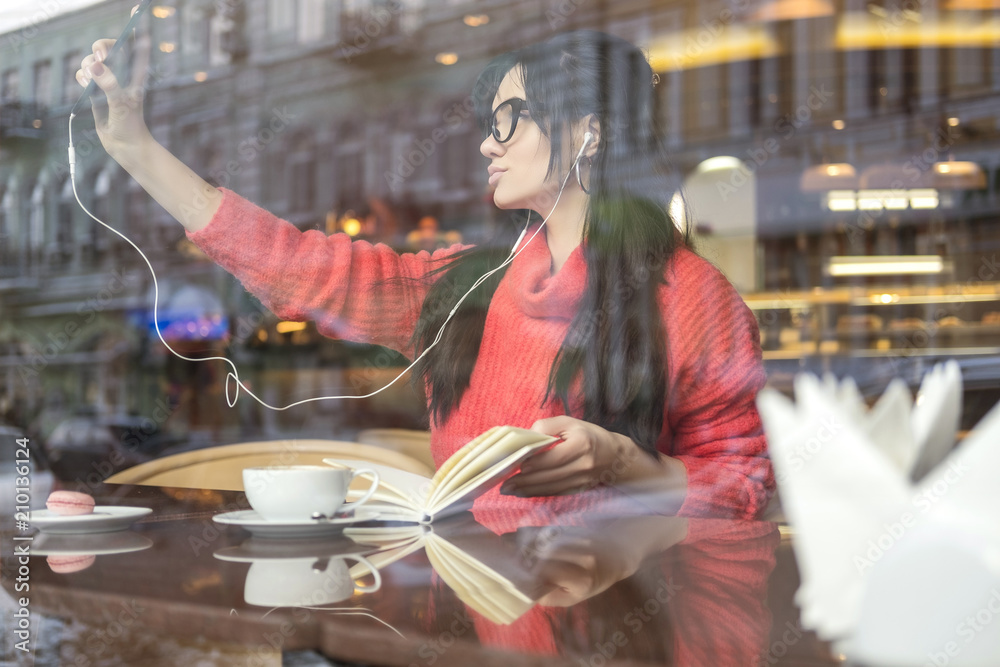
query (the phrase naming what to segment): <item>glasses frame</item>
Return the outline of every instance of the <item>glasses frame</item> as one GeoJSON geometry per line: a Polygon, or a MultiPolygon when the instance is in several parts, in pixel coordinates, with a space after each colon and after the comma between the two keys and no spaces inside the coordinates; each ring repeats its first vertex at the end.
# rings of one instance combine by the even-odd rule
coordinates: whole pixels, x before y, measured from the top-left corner
{"type": "Polygon", "coordinates": [[[489,132],[497,142],[502,144],[508,142],[512,137],[516,129],[521,112],[526,110],[527,106],[527,101],[521,98],[514,97],[504,101],[497,105],[492,112],[491,116],[489,132]],[[511,105],[511,125],[510,130],[506,137],[501,138],[497,124],[497,114],[506,105],[511,105]]]}

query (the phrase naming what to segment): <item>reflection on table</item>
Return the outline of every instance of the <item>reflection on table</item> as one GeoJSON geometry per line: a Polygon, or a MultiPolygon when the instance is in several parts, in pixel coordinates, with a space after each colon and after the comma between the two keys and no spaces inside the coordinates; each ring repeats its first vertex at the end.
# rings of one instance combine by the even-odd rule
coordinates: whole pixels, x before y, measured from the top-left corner
{"type": "MultiPolygon", "coordinates": [[[[239,492],[107,485],[97,493],[99,504],[146,506],[155,511],[127,532],[107,536],[124,547],[101,549],[98,536],[81,536],[81,546],[95,551],[92,563],[78,571],[56,572],[45,561],[52,548],[73,553],[72,536],[37,535],[31,566],[31,612],[45,622],[45,632],[32,638],[38,664],[58,656],[53,664],[98,664],[112,656],[121,664],[185,664],[281,664],[282,653],[306,650],[366,665],[671,665],[688,666],[837,664],[824,645],[799,628],[792,598],[798,580],[791,557],[775,523],[666,517],[645,511],[603,513],[598,509],[555,517],[539,526],[536,514],[498,509],[449,517],[427,526],[371,521],[351,526],[343,534],[312,539],[272,540],[214,523],[212,515],[247,507],[239,492]]],[[[4,553],[2,594],[15,596],[14,560],[4,553]]]]}

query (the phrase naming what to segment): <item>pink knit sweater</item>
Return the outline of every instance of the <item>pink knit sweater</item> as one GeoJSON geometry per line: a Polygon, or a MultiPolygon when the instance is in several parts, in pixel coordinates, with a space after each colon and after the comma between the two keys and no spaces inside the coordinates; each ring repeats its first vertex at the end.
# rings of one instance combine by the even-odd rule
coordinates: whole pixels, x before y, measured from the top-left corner
{"type": "MultiPolygon", "coordinates": [[[[680,515],[756,517],[764,510],[775,484],[754,397],[765,382],[756,321],[732,286],[716,268],[687,249],[679,249],[668,268],[659,296],[668,342],[668,406],[658,449],[685,463],[689,485],[680,515]]],[[[429,283],[423,278],[456,248],[400,255],[386,245],[355,241],[342,234],[328,236],[317,230],[303,232],[225,189],[222,205],[208,226],[187,236],[281,318],[292,320],[314,320],[321,334],[336,338],[379,344],[413,357],[410,341],[429,283]]],[[[549,371],[581,297],[588,269],[578,247],[557,274],[550,276],[551,258],[544,234],[539,234],[509,267],[489,307],[478,360],[459,408],[444,422],[432,425],[432,453],[438,466],[467,441],[495,425],[530,427],[535,420],[565,413],[561,401],[544,401],[549,371]]],[[[502,499],[551,511],[574,503],[572,496],[549,498],[502,499]]],[[[570,416],[581,416],[582,396],[571,396],[570,416]]],[[[499,501],[496,489],[477,500],[477,508],[499,501]]]]}

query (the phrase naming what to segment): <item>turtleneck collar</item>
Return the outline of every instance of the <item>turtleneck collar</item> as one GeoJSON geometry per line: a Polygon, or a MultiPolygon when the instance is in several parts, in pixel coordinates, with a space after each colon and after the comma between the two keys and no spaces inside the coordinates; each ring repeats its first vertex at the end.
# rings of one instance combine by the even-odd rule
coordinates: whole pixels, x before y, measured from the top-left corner
{"type": "Polygon", "coordinates": [[[531,238],[536,228],[531,228],[520,245],[523,250],[512,263],[504,279],[515,305],[527,316],[533,318],[554,318],[570,320],[575,315],[586,284],[586,267],[581,244],[574,249],[561,269],[555,275],[551,275],[552,260],[544,230],[540,232],[524,248],[524,243],[531,238]]]}

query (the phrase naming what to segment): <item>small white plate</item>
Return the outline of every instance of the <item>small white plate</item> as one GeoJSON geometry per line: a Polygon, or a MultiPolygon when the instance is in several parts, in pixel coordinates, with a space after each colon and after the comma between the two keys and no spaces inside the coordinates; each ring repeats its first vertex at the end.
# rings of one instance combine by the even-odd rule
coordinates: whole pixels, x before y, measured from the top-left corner
{"type": "Polygon", "coordinates": [[[66,516],[57,514],[49,510],[34,510],[29,513],[30,524],[44,532],[59,534],[99,533],[112,532],[126,529],[138,519],[151,513],[152,509],[139,507],[119,506],[96,506],[92,514],[66,516]]]}
{"type": "Polygon", "coordinates": [[[340,533],[346,525],[377,519],[379,512],[367,511],[363,508],[356,511],[353,516],[324,521],[304,520],[283,520],[273,521],[264,519],[255,510],[243,510],[214,515],[213,520],[219,523],[238,526],[247,530],[257,537],[274,538],[312,537],[340,533]]]}
{"type": "Polygon", "coordinates": [[[153,540],[136,532],[126,530],[109,533],[63,535],[59,534],[43,533],[34,540],[31,549],[32,555],[45,556],[114,555],[144,550],[153,546],[153,540]]]}

